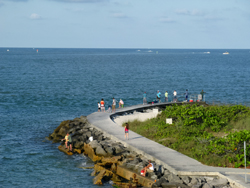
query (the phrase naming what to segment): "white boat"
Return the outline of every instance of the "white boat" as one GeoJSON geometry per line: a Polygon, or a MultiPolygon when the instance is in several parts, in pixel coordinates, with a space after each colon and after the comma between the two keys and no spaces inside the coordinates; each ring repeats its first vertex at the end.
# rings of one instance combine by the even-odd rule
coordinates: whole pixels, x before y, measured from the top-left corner
{"type": "Polygon", "coordinates": [[[223,55],[228,55],[230,53],[226,51],[226,52],[223,53],[223,55]]]}
{"type": "Polygon", "coordinates": [[[7,49],[7,52],[9,52],[9,49],[7,49]]]}
{"type": "Polygon", "coordinates": [[[148,52],[152,52],[150,49],[148,52]]]}
{"type": "Polygon", "coordinates": [[[203,52],[206,54],[210,54],[210,52],[203,52]]]}
{"type": "Polygon", "coordinates": [[[141,50],[136,50],[139,51],[141,50]]]}

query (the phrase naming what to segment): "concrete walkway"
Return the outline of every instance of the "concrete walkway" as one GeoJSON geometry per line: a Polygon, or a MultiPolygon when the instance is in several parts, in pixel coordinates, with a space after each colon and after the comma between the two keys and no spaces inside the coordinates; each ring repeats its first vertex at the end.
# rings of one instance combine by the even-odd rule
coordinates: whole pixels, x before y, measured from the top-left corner
{"type": "Polygon", "coordinates": [[[142,136],[132,131],[129,132],[129,140],[125,140],[124,135],[124,128],[118,125],[113,121],[112,122],[112,117],[128,113],[135,111],[141,111],[146,109],[150,109],[163,106],[161,105],[170,105],[173,103],[159,103],[161,104],[147,105],[137,105],[123,108],[118,110],[114,113],[100,112],[96,112],[91,114],[87,116],[88,121],[96,128],[102,131],[104,135],[112,139],[122,143],[130,149],[132,149],[138,153],[143,155],[149,159],[153,160],[157,163],[162,165],[169,170],[174,173],[180,175],[200,175],[205,176],[210,175],[214,175],[222,177],[226,177],[231,183],[235,184],[235,187],[250,187],[250,170],[230,168],[214,167],[204,165],[197,161],[174,150],[157,143],[142,136]],[[247,172],[247,177],[248,181],[249,182],[245,183],[245,172],[247,172]]]}

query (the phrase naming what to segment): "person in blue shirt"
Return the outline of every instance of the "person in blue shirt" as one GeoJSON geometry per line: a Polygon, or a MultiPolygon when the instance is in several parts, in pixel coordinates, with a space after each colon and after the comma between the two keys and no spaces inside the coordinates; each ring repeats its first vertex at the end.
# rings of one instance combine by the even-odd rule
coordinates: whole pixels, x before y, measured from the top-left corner
{"type": "Polygon", "coordinates": [[[147,104],[147,98],[146,100],[147,96],[146,92],[144,92],[143,97],[143,105],[147,104]]]}
{"type": "Polygon", "coordinates": [[[158,102],[159,101],[160,104],[161,100],[161,98],[160,100],[161,96],[161,94],[158,89],[156,96],[158,102]]]}
{"type": "Polygon", "coordinates": [[[188,100],[188,90],[187,88],[185,94],[184,92],[186,100],[188,100]]]}

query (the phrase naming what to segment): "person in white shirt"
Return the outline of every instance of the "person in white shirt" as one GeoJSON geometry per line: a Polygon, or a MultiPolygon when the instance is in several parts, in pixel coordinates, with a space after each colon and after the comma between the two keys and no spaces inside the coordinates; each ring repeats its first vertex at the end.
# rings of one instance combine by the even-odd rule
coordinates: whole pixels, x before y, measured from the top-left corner
{"type": "Polygon", "coordinates": [[[177,94],[176,90],[174,90],[173,94],[174,98],[173,96],[173,102],[177,102],[177,94]]]}

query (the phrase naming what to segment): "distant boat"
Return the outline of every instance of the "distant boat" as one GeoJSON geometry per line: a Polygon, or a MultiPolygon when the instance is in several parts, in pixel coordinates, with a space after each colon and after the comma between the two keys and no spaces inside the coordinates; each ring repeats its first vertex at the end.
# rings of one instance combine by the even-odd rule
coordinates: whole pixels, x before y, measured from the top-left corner
{"type": "Polygon", "coordinates": [[[210,52],[209,52],[205,52],[203,53],[210,54],[210,52]]]}
{"type": "Polygon", "coordinates": [[[136,50],[139,51],[141,50],[136,50]]]}
{"type": "Polygon", "coordinates": [[[223,53],[223,55],[228,55],[230,53],[226,51],[226,52],[223,53]]]}
{"type": "Polygon", "coordinates": [[[37,52],[38,54],[38,50],[37,48],[37,52]]]}
{"type": "Polygon", "coordinates": [[[9,52],[9,49],[7,49],[7,52],[9,52]]]}
{"type": "Polygon", "coordinates": [[[148,52],[152,52],[150,49],[148,52]]]}

